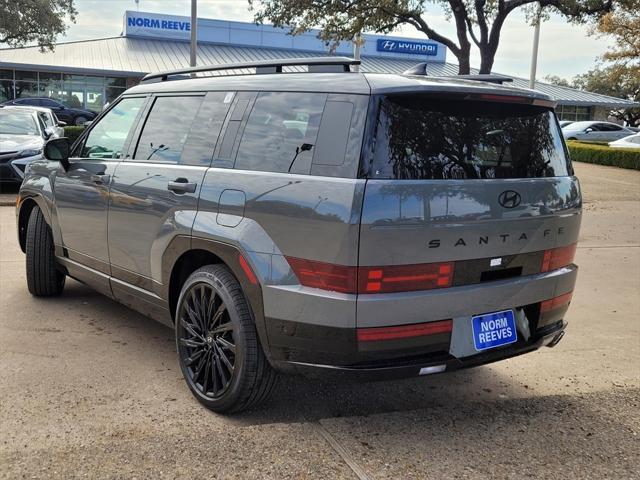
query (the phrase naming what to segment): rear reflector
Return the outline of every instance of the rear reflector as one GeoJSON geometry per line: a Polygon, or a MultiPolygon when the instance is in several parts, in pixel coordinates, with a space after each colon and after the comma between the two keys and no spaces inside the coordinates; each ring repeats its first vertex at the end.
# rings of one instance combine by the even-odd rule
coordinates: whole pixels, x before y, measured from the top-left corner
{"type": "Polygon", "coordinates": [[[575,243],[568,246],[547,250],[544,253],[541,269],[541,272],[545,272],[558,269],[573,263],[577,245],[575,243]]]}
{"type": "Polygon", "coordinates": [[[256,275],[255,275],[250,266],[241,253],[238,257],[239,263],[249,281],[251,283],[255,285],[258,283],[256,275]]]}
{"type": "Polygon", "coordinates": [[[572,296],[572,291],[563,295],[541,302],[540,313],[546,313],[556,309],[564,306],[570,303],[572,296]]]}
{"type": "Polygon", "coordinates": [[[390,340],[449,333],[452,331],[452,320],[446,320],[417,324],[405,325],[399,326],[385,327],[363,328],[357,329],[357,339],[359,342],[378,341],[390,340]]]}
{"type": "Polygon", "coordinates": [[[352,267],[337,265],[291,257],[285,257],[302,285],[345,293],[354,293],[369,294],[414,291],[450,287],[453,279],[454,262],[393,266],[365,267],[352,267]]]}
{"type": "Polygon", "coordinates": [[[454,262],[437,263],[393,266],[371,267],[360,267],[358,274],[358,293],[386,293],[425,290],[448,287],[452,284],[454,268],[454,262]]]}

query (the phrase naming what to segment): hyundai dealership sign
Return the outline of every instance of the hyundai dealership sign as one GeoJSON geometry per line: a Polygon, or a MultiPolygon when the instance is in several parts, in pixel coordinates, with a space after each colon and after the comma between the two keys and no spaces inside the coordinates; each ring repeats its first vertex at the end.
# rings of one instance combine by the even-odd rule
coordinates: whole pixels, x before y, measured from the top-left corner
{"type": "Polygon", "coordinates": [[[438,52],[438,46],[436,43],[418,42],[403,40],[397,40],[383,39],[379,38],[376,45],[377,51],[384,52],[390,52],[422,55],[435,56],[438,52]]]}
{"type": "MultiPolygon", "coordinates": [[[[197,25],[198,42],[277,48],[314,52],[330,53],[326,43],[318,38],[318,30],[313,30],[294,36],[289,34],[288,28],[277,28],[270,25],[258,25],[251,23],[198,18],[197,25]]],[[[361,55],[410,59],[415,60],[421,56],[430,62],[446,62],[446,47],[436,42],[385,36],[364,34],[365,43],[361,48],[361,55]]],[[[131,11],[125,11],[123,30],[125,36],[154,38],[164,40],[189,40],[191,33],[190,17],[131,11]]],[[[332,52],[339,55],[353,56],[353,46],[350,41],[344,41],[332,52]]]]}

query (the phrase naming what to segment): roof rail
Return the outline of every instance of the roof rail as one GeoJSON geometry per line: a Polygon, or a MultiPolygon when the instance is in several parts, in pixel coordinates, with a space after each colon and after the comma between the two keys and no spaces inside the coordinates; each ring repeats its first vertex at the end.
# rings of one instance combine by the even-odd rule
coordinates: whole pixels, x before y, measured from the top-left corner
{"type": "Polygon", "coordinates": [[[282,73],[283,67],[296,66],[307,66],[309,72],[351,72],[350,65],[359,65],[361,61],[346,57],[332,56],[328,57],[292,58],[250,62],[212,65],[180,69],[148,74],[142,79],[141,83],[149,83],[169,80],[169,77],[180,76],[184,80],[186,74],[191,74],[203,72],[207,72],[255,68],[257,74],[278,73],[282,73]]]}
{"type": "MultiPolygon", "coordinates": [[[[501,84],[507,82],[512,82],[513,78],[501,75],[481,74],[474,74],[472,75],[463,75],[441,76],[437,76],[437,78],[456,79],[462,79],[476,81],[480,81],[501,84]]],[[[428,75],[427,68],[428,63],[424,62],[416,65],[413,67],[403,72],[403,75],[428,75]]]]}

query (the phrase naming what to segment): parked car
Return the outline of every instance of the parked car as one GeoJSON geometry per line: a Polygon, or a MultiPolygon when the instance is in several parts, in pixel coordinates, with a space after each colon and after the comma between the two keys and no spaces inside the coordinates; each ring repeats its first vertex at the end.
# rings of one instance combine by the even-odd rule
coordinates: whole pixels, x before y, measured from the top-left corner
{"type": "Polygon", "coordinates": [[[625,127],[609,122],[587,121],[581,121],[572,123],[562,128],[562,133],[565,139],[570,140],[578,140],[587,142],[591,141],[596,142],[607,142],[614,141],[634,133],[634,132],[625,127]]]}
{"type": "Polygon", "coordinates": [[[7,101],[2,104],[3,105],[37,106],[51,109],[61,121],[65,122],[69,125],[76,125],[80,126],[85,124],[85,122],[92,120],[98,115],[95,111],[69,107],[57,100],[49,98],[26,97],[7,101]]]}
{"type": "Polygon", "coordinates": [[[636,133],[631,135],[630,135],[619,140],[609,143],[609,146],[613,148],[631,148],[640,149],[640,133],[636,133]]]}
{"type": "Polygon", "coordinates": [[[16,105],[0,105],[0,108],[9,109],[29,110],[37,113],[39,118],[50,136],[60,137],[64,136],[64,127],[67,123],[58,119],[54,112],[50,108],[41,107],[16,105]]]}
{"type": "Polygon", "coordinates": [[[577,277],[574,256],[581,218],[581,192],[566,152],[551,98],[539,92],[482,82],[431,79],[425,76],[358,73],[349,71],[355,60],[327,57],[216,66],[148,75],[141,84],[128,90],[83,132],[73,146],[64,137],[47,142],[43,160],[33,163],[19,191],[17,214],[19,243],[26,256],[28,290],[35,296],[60,295],[68,275],[174,329],[179,365],[189,389],[200,403],[217,412],[237,411],[262,402],[274,385],[277,371],[378,378],[415,377],[475,366],[555,345],[564,335],[567,311],[577,277]],[[199,70],[216,70],[221,75],[199,78],[173,79],[199,70]],[[306,66],[309,73],[279,73],[292,66],[306,66]],[[233,76],[233,69],[251,69],[261,74],[233,76]]]}
{"type": "Polygon", "coordinates": [[[558,122],[561,128],[563,128],[568,125],[572,123],[574,123],[574,121],[563,120],[558,122]]]}
{"type": "Polygon", "coordinates": [[[27,165],[34,160],[41,158],[44,142],[48,139],[57,137],[59,133],[56,127],[48,124],[51,120],[49,115],[45,112],[30,108],[1,107],[0,112],[0,183],[21,183],[27,165]]]}

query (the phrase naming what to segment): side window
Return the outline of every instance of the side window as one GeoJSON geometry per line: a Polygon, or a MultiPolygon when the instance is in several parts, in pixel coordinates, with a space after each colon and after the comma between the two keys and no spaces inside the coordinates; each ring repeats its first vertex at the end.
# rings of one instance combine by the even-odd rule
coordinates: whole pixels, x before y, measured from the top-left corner
{"type": "Polygon", "coordinates": [[[81,156],[85,158],[102,158],[117,159],[122,157],[122,153],[127,137],[135,119],[143,105],[145,98],[141,97],[127,98],[122,100],[94,125],[92,127],[86,139],[82,148],[81,156]]]}
{"type": "Polygon", "coordinates": [[[239,169],[278,172],[309,173],[319,126],[327,96],[327,94],[275,92],[263,92],[258,97],[249,116],[238,151],[234,168],[239,169]]]}
{"type": "Polygon", "coordinates": [[[211,164],[214,151],[218,142],[218,138],[234,96],[233,92],[208,92],[204,98],[191,129],[185,146],[182,153],[181,164],[208,166],[211,164]]]}
{"type": "Polygon", "coordinates": [[[138,161],[146,161],[170,163],[180,163],[183,149],[195,118],[204,97],[200,96],[180,96],[178,97],[160,97],[156,98],[142,130],[135,153],[133,158],[138,161]]]}
{"type": "Polygon", "coordinates": [[[44,125],[45,128],[54,126],[53,124],[50,116],[43,112],[39,112],[38,115],[44,125]]]}

